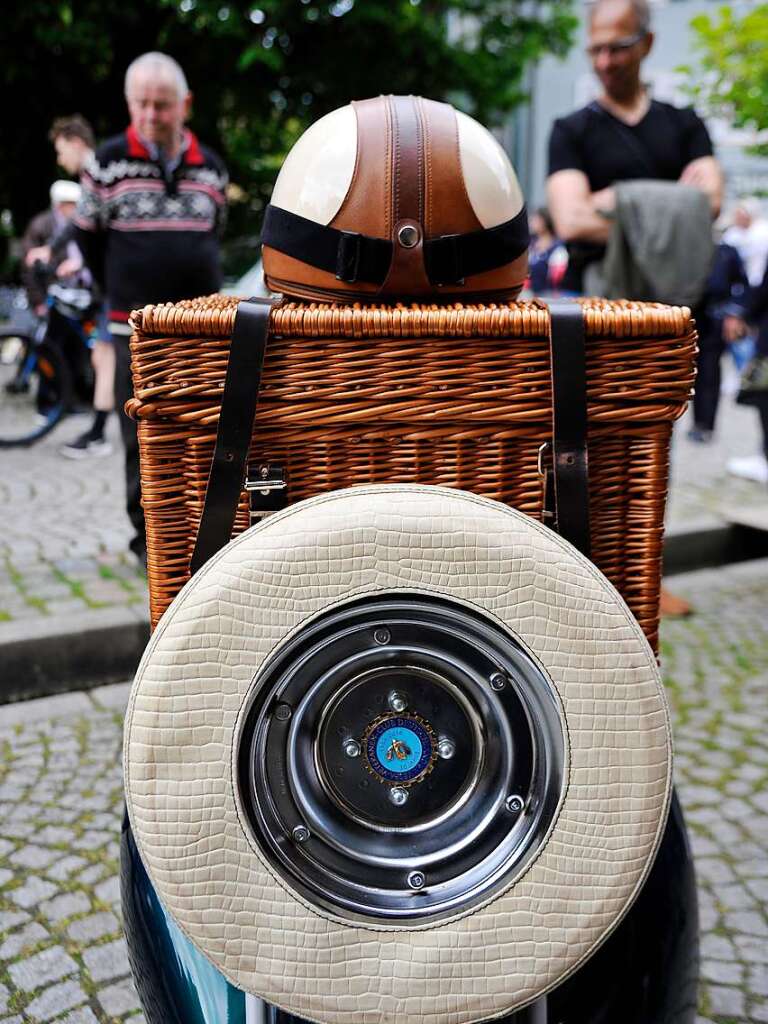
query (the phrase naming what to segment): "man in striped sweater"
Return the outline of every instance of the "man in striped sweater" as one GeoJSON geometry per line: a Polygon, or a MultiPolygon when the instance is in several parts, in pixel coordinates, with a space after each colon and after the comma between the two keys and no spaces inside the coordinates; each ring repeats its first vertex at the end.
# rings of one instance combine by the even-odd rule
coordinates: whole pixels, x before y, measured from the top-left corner
{"type": "Polygon", "coordinates": [[[137,533],[130,546],[140,559],[146,562],[146,539],[141,502],[136,425],[122,410],[131,393],[128,316],[132,310],[148,304],[190,298],[216,291],[221,283],[219,240],[225,216],[227,172],[219,156],[199,142],[185,126],[192,100],[181,66],[166,54],[148,52],[135,60],[126,72],[125,93],[131,122],[126,131],[102,144],[85,166],[81,180],[83,194],[76,214],[77,240],[91,270],[104,288],[109,309],[109,330],[116,349],[115,397],[120,416],[126,460],[127,512],[137,533]]]}

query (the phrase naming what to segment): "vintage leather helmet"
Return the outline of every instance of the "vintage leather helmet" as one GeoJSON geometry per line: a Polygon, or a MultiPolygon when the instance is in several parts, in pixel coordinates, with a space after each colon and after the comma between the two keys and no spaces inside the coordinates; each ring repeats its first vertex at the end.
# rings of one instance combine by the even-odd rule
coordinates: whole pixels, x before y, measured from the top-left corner
{"type": "Polygon", "coordinates": [[[266,212],[262,237],[265,278],[273,290],[300,297],[330,301],[385,300],[429,297],[433,300],[512,299],[519,293],[527,273],[528,224],[526,211],[516,175],[504,151],[487,129],[447,104],[412,96],[380,96],[338,109],[311,125],[286,157],[266,212]]]}

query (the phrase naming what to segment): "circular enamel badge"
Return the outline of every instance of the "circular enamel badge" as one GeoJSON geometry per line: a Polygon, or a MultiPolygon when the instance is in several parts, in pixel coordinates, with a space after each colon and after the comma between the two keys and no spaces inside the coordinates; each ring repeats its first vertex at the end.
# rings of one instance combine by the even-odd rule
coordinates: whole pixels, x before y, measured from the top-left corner
{"type": "Polygon", "coordinates": [[[429,724],[419,716],[413,715],[389,714],[376,719],[367,729],[364,738],[364,752],[366,767],[382,782],[395,782],[401,785],[408,785],[418,781],[431,771],[437,755],[437,747],[434,734],[429,724]]]}

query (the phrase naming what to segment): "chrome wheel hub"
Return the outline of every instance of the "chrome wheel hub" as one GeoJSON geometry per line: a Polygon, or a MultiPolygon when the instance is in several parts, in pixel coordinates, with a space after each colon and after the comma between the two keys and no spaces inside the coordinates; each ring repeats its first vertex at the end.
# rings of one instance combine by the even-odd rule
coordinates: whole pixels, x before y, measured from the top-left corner
{"type": "Polygon", "coordinates": [[[455,912],[483,900],[510,881],[532,857],[550,827],[562,790],[565,745],[556,695],[547,677],[513,637],[490,619],[451,601],[419,595],[395,595],[361,601],[315,619],[293,637],[261,670],[240,738],[237,763],[240,794],[253,834],[275,869],[308,899],[347,917],[418,921],[455,912]]]}

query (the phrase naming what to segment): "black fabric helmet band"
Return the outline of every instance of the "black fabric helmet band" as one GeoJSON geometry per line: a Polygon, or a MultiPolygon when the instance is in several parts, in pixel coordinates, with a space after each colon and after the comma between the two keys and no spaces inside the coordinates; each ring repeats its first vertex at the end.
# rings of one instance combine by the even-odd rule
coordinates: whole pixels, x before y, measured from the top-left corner
{"type": "MultiPolygon", "coordinates": [[[[393,242],[323,225],[270,204],[266,208],[262,234],[262,244],[319,269],[335,275],[337,279],[346,283],[364,282],[380,286],[385,280],[392,260],[393,242]]],[[[462,234],[446,235],[423,241],[426,274],[434,286],[462,284],[465,278],[496,269],[513,261],[526,252],[530,241],[527,212],[524,206],[514,218],[495,227],[462,234]]]]}

